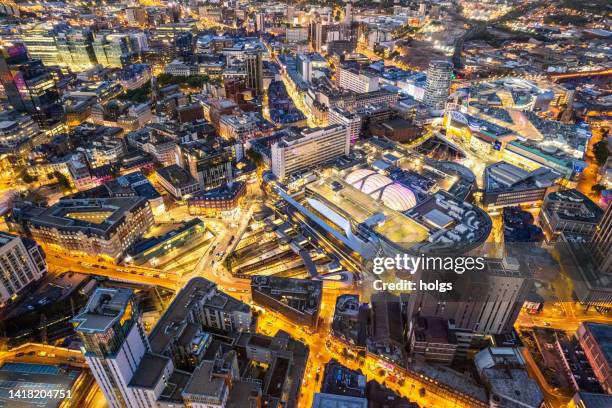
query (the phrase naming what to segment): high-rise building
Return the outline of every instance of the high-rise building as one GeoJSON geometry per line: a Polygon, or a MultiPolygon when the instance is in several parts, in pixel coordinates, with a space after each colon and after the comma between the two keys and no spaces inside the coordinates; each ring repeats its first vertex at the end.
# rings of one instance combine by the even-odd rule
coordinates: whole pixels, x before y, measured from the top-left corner
{"type": "Polygon", "coordinates": [[[128,65],[132,57],[132,52],[130,39],[128,35],[122,34],[112,34],[101,32],[94,37],[93,47],[97,62],[105,67],[116,68],[122,68],[127,65],[128,65]]]}
{"type": "Polygon", "coordinates": [[[427,106],[434,111],[443,111],[448,97],[452,79],[453,66],[450,62],[443,60],[435,60],[430,62],[427,73],[426,87],[423,102],[427,106]]]}
{"type": "Polygon", "coordinates": [[[130,7],[125,10],[127,21],[130,26],[145,26],[147,22],[147,10],[143,7],[130,7]]]}
{"type": "Polygon", "coordinates": [[[314,19],[309,26],[309,40],[311,49],[316,52],[320,52],[324,41],[324,31],[320,16],[316,15],[314,19]]]}
{"type": "Polygon", "coordinates": [[[230,150],[223,148],[217,149],[203,143],[197,142],[182,144],[177,155],[179,165],[190,173],[192,177],[196,179],[202,191],[217,187],[232,180],[232,162],[233,156],[230,150]]]}
{"type": "Polygon", "coordinates": [[[44,254],[39,246],[32,240],[3,232],[0,232],[0,304],[3,304],[9,300],[17,297],[20,291],[32,282],[40,279],[47,271],[44,254]]]}
{"type": "Polygon", "coordinates": [[[19,157],[22,153],[31,151],[31,147],[41,144],[46,140],[46,136],[40,129],[37,123],[33,121],[31,117],[24,113],[19,113],[15,111],[8,111],[0,115],[0,148],[6,153],[14,155],[14,157],[19,157]]]}
{"type": "Polygon", "coordinates": [[[177,51],[178,55],[184,58],[190,58],[193,54],[194,49],[194,45],[193,34],[190,32],[183,32],[175,34],[174,41],[177,51]]]}
{"type": "Polygon", "coordinates": [[[350,2],[348,2],[345,7],[345,13],[344,20],[344,24],[349,25],[351,24],[353,19],[352,12],[352,6],[350,2]]]}
{"type": "Polygon", "coordinates": [[[27,113],[44,129],[54,128],[65,116],[55,82],[49,71],[40,60],[32,60],[28,58],[26,48],[22,43],[0,48],[0,81],[4,88],[6,97],[11,105],[18,111],[27,113]]]}
{"type": "Polygon", "coordinates": [[[145,408],[151,406],[149,402],[141,400],[139,394],[129,385],[146,353],[150,351],[150,345],[140,320],[140,314],[137,302],[131,290],[122,288],[118,289],[101,288],[96,290],[85,307],[73,320],[76,330],[83,342],[83,350],[86,361],[103,393],[108,404],[112,408],[145,408]]]}
{"type": "Polygon", "coordinates": [[[341,156],[349,154],[350,144],[350,140],[349,135],[344,126],[336,125],[331,125],[324,128],[316,128],[303,130],[300,134],[284,137],[279,141],[273,144],[271,148],[271,152],[272,172],[281,180],[287,176],[299,171],[306,170],[330,161],[335,159],[341,156]]]}
{"type": "Polygon", "coordinates": [[[594,258],[599,268],[600,272],[610,275],[612,275],[612,206],[609,206],[596,229],[593,240],[594,258]]]}
{"type": "Polygon", "coordinates": [[[265,32],[265,24],[266,14],[261,12],[255,14],[255,20],[256,30],[259,32],[265,32]]]}
{"type": "Polygon", "coordinates": [[[34,59],[39,59],[47,66],[61,65],[61,57],[58,51],[55,38],[56,32],[49,24],[40,24],[24,31],[21,37],[21,41],[26,45],[30,57],[34,59]]]}
{"type": "Polygon", "coordinates": [[[338,86],[343,89],[348,89],[360,94],[372,92],[379,90],[379,77],[370,71],[362,70],[352,67],[347,67],[338,65],[336,71],[336,78],[338,86]]]}
{"type": "Polygon", "coordinates": [[[246,78],[247,86],[255,90],[257,94],[261,94],[263,91],[263,66],[262,55],[261,51],[253,51],[246,53],[245,58],[246,78]]]}
{"type": "Polygon", "coordinates": [[[612,325],[603,323],[585,322],[581,322],[576,333],[576,337],[581,346],[584,351],[586,357],[589,362],[598,381],[606,393],[612,394],[612,353],[610,349],[612,342],[612,325]]]}
{"type": "Polygon", "coordinates": [[[329,109],[328,120],[330,125],[335,125],[333,124],[341,125],[345,127],[349,138],[351,143],[355,143],[355,141],[359,138],[359,134],[361,130],[362,124],[362,119],[360,115],[356,113],[349,112],[339,107],[333,107],[329,109]]]}
{"type": "Polygon", "coordinates": [[[61,32],[57,34],[56,41],[58,51],[61,58],[61,64],[67,66],[74,71],[82,71],[93,67],[97,62],[92,43],[93,41],[93,35],[89,29],[86,28],[82,29],[73,29],[66,32],[61,32]]]}
{"type": "MultiPolygon", "coordinates": [[[[410,297],[411,304],[410,309],[418,312],[421,317],[438,317],[448,320],[453,323],[448,327],[454,332],[458,345],[457,354],[465,353],[470,346],[472,338],[507,333],[511,331],[522,306],[533,284],[533,273],[529,267],[511,256],[503,259],[487,259],[484,270],[480,273],[466,273],[455,281],[454,291],[464,294],[461,299],[456,299],[448,301],[430,293],[422,292],[410,297]]],[[[428,281],[433,281],[437,275],[429,271],[424,279],[428,281]]]]}

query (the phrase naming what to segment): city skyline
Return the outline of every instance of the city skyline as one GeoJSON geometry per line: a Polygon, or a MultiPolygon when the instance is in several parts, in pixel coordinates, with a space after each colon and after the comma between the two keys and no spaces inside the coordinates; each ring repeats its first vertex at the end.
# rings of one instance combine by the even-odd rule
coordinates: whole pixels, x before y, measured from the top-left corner
{"type": "Polygon", "coordinates": [[[612,139],[610,135],[612,9],[604,0],[410,0],[342,1],[96,0],[34,3],[6,2],[0,6],[0,405],[8,407],[113,408],[336,408],[599,408],[612,406],[612,139]]]}

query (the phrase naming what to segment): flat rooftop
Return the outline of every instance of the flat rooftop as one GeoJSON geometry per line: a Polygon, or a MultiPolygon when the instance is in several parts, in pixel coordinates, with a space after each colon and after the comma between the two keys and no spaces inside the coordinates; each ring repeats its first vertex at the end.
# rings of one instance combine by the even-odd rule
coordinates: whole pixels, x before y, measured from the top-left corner
{"type": "Polygon", "coordinates": [[[143,197],[122,197],[120,198],[64,199],[49,207],[26,206],[18,209],[14,214],[15,218],[40,226],[76,231],[86,230],[97,235],[106,235],[124,220],[125,215],[147,204],[147,199],[143,197]]]}
{"type": "Polygon", "coordinates": [[[176,188],[180,188],[192,185],[198,183],[186,170],[175,164],[172,165],[168,166],[157,170],[157,174],[161,177],[167,181],[176,188]]]}
{"type": "Polygon", "coordinates": [[[116,289],[108,288],[98,288],[94,293],[86,305],[78,315],[73,318],[73,321],[77,323],[76,331],[91,333],[104,332],[117,321],[122,318],[128,307],[132,296],[132,290],[123,288],[116,289]]]}
{"type": "Polygon", "coordinates": [[[145,353],[140,363],[129,384],[130,387],[135,387],[153,389],[157,384],[161,378],[170,360],[168,357],[150,353],[145,353]]]}
{"type": "Polygon", "coordinates": [[[59,390],[70,390],[74,383],[81,373],[81,369],[70,368],[66,371],[61,370],[58,366],[53,365],[7,362],[0,369],[0,406],[5,407],[28,408],[55,408],[60,406],[62,399],[45,398],[16,400],[10,398],[9,390],[17,391],[37,390],[46,391],[59,390]]]}
{"type": "Polygon", "coordinates": [[[391,209],[336,176],[330,177],[318,180],[307,185],[306,189],[325,199],[327,203],[333,205],[333,210],[338,212],[357,225],[364,223],[369,224],[372,230],[387,240],[403,249],[410,249],[414,244],[426,241],[429,235],[428,230],[415,221],[401,213],[391,209]]]}
{"type": "Polygon", "coordinates": [[[179,291],[167,309],[149,335],[149,342],[153,353],[162,354],[173,340],[176,333],[173,329],[176,325],[184,322],[188,313],[192,309],[194,304],[199,300],[200,296],[204,296],[214,289],[216,285],[212,282],[203,278],[197,277],[190,280],[181,291],[179,291]]]}

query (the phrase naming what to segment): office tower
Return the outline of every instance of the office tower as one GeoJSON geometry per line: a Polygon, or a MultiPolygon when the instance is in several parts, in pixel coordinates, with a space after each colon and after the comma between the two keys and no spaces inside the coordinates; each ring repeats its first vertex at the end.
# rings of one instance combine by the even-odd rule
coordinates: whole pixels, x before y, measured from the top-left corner
{"type": "Polygon", "coordinates": [[[179,165],[190,173],[193,178],[197,180],[201,190],[206,190],[217,187],[232,180],[232,162],[233,156],[230,150],[223,148],[218,148],[202,142],[193,142],[180,145],[177,155],[179,165]]]}
{"type": "Polygon", "coordinates": [[[314,20],[310,23],[309,28],[309,36],[310,46],[312,50],[316,52],[320,52],[323,42],[323,36],[324,34],[323,27],[320,16],[318,14],[314,16],[314,20]]]}
{"type": "Polygon", "coordinates": [[[184,32],[180,33],[177,33],[174,38],[175,47],[176,47],[178,55],[183,58],[189,58],[193,55],[194,47],[193,34],[190,32],[184,32]]]}
{"type": "Polygon", "coordinates": [[[40,279],[47,271],[44,255],[41,249],[34,241],[4,232],[0,232],[0,304],[3,304],[10,299],[15,299],[18,295],[20,291],[32,282],[40,279]]]}
{"type": "Polygon", "coordinates": [[[295,6],[292,6],[288,5],[286,11],[286,21],[290,24],[292,24],[295,13],[295,6]]]}
{"type": "Polygon", "coordinates": [[[128,386],[145,354],[150,350],[149,342],[140,321],[140,311],[132,290],[123,288],[117,289],[101,288],[96,290],[85,307],[73,320],[76,330],[83,342],[82,350],[86,361],[111,408],[145,408],[151,405],[140,400],[138,395],[133,388],[128,386]]]}
{"type": "Polygon", "coordinates": [[[118,34],[100,33],[95,35],[93,43],[93,47],[96,58],[99,64],[103,65],[104,67],[121,68],[129,64],[133,53],[132,54],[131,44],[128,36],[124,34],[118,34]]]}
{"type": "Polygon", "coordinates": [[[58,51],[62,61],[62,64],[67,66],[74,71],[82,71],[93,67],[97,63],[92,43],[93,41],[93,35],[89,29],[85,28],[83,29],[73,29],[66,32],[58,33],[56,40],[58,51]]]}
{"type": "Polygon", "coordinates": [[[265,32],[265,20],[266,16],[265,13],[256,13],[255,15],[255,19],[256,31],[261,32],[265,32]]]}
{"type": "Polygon", "coordinates": [[[297,64],[296,65],[297,71],[305,82],[310,82],[312,78],[313,65],[310,59],[308,54],[298,54],[296,60],[297,64]]]}
{"type": "Polygon", "coordinates": [[[596,229],[593,240],[594,258],[599,268],[600,272],[608,274],[612,274],[612,206],[609,206],[596,229]]]}
{"type": "Polygon", "coordinates": [[[369,71],[361,70],[357,68],[338,65],[336,71],[336,80],[339,87],[343,89],[348,89],[360,94],[372,92],[379,90],[379,77],[375,74],[369,71]]]}
{"type": "Polygon", "coordinates": [[[28,52],[31,58],[40,60],[47,66],[56,66],[61,64],[61,57],[58,51],[55,38],[56,32],[49,24],[40,24],[28,30],[24,31],[21,37],[21,41],[25,44],[28,52]]]}
{"type": "Polygon", "coordinates": [[[450,62],[443,60],[435,60],[430,62],[427,73],[426,87],[423,102],[427,106],[434,111],[443,111],[448,97],[452,79],[453,66],[450,62]]]}
{"type": "Polygon", "coordinates": [[[345,127],[338,125],[331,125],[324,128],[305,129],[299,134],[284,137],[280,140],[272,145],[271,152],[272,172],[281,180],[287,176],[299,171],[311,169],[316,166],[329,162],[341,156],[349,154],[350,146],[350,139],[345,127]]]}
{"type": "Polygon", "coordinates": [[[51,129],[64,119],[64,113],[57,88],[51,75],[40,60],[32,60],[28,58],[25,46],[20,44],[3,47],[0,51],[0,81],[4,87],[6,96],[9,102],[17,111],[27,113],[44,129],[51,129]]]}
{"type": "Polygon", "coordinates": [[[525,300],[533,284],[533,273],[528,266],[519,262],[516,258],[507,257],[503,259],[487,259],[485,263],[485,269],[478,273],[468,273],[458,276],[454,272],[449,276],[426,272],[424,279],[429,282],[433,282],[436,278],[446,280],[456,277],[453,287],[453,292],[462,294],[459,299],[446,299],[430,292],[419,292],[410,298],[412,310],[418,311],[420,317],[439,317],[449,321],[449,327],[455,334],[458,345],[457,354],[465,353],[469,347],[473,337],[501,334],[510,332],[525,300]]]}
{"type": "Polygon", "coordinates": [[[350,142],[354,144],[359,137],[362,125],[362,119],[360,115],[356,113],[353,113],[336,106],[329,109],[328,120],[330,126],[335,124],[345,126],[350,142]]]}
{"type": "Polygon", "coordinates": [[[36,146],[44,142],[45,136],[36,122],[28,115],[14,111],[3,112],[0,116],[0,147],[5,153],[12,154],[16,157],[25,156],[30,151],[32,146],[36,146]]]}
{"type": "Polygon", "coordinates": [[[352,12],[352,6],[350,2],[346,4],[345,9],[344,25],[349,25],[351,24],[353,19],[352,12]]]}
{"type": "Polygon", "coordinates": [[[257,94],[261,94],[263,91],[263,67],[262,56],[261,51],[253,51],[246,53],[245,58],[246,78],[247,86],[255,90],[257,94]]]}
{"type": "Polygon", "coordinates": [[[136,242],[149,230],[153,223],[153,213],[146,197],[117,197],[108,198],[63,199],[49,207],[41,207],[28,203],[13,209],[10,220],[13,228],[31,236],[38,242],[61,247],[68,251],[73,251],[111,258],[116,261],[122,259],[129,247],[136,242]],[[53,230],[53,234],[48,233],[53,230]]]}
{"type": "Polygon", "coordinates": [[[147,13],[145,7],[130,7],[125,10],[127,21],[130,26],[145,26],[147,22],[147,13]]]}

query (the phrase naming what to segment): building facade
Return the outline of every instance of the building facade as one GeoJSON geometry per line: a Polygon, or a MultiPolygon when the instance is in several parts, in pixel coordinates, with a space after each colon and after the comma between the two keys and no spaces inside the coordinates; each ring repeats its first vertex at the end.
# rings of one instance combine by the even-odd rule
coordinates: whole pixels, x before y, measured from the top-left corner
{"type": "Polygon", "coordinates": [[[0,234],[0,305],[11,299],[15,299],[23,289],[31,283],[40,279],[47,271],[47,269],[43,251],[36,243],[28,239],[2,232],[0,234]]]}
{"type": "Polygon", "coordinates": [[[338,125],[331,125],[327,127],[303,130],[301,134],[282,138],[280,141],[272,145],[271,150],[271,158],[272,172],[281,180],[293,173],[309,169],[348,154],[350,149],[350,137],[345,127],[338,125]]]}

